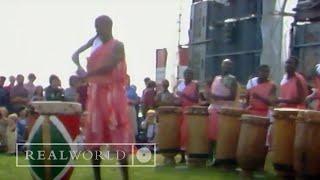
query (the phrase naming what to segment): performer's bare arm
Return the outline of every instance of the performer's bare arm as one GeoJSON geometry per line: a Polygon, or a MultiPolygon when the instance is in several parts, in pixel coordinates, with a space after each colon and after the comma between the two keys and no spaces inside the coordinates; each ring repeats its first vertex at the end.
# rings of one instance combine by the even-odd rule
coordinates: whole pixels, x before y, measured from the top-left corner
{"type": "Polygon", "coordinates": [[[110,72],[120,61],[120,60],[124,58],[125,54],[124,50],[124,46],[123,43],[118,43],[114,50],[112,58],[110,60],[109,58],[104,60],[104,64],[99,68],[91,72],[88,72],[86,78],[93,76],[104,74],[110,72]]]}
{"type": "Polygon", "coordinates": [[[312,101],[313,101],[317,99],[318,101],[320,98],[320,96],[318,96],[319,92],[318,91],[320,90],[316,89],[311,90],[313,91],[311,94],[306,97],[305,102],[308,106],[312,101]]]}
{"type": "Polygon", "coordinates": [[[74,63],[78,66],[80,66],[79,58],[79,54],[83,52],[92,46],[94,41],[95,40],[97,36],[94,36],[94,37],[90,39],[87,43],[83,45],[78,49],[76,51],[72,56],[72,59],[74,63]]]}

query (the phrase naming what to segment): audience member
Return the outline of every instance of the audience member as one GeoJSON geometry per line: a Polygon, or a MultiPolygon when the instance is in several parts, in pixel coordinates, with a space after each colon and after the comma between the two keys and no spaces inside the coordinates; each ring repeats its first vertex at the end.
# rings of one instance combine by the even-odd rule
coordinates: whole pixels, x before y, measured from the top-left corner
{"type": "Polygon", "coordinates": [[[0,76],[0,107],[4,107],[8,108],[10,99],[10,96],[9,91],[8,91],[4,88],[4,84],[6,79],[4,76],[0,76]]]}
{"type": "Polygon", "coordinates": [[[34,94],[35,90],[36,90],[36,86],[34,84],[35,79],[36,81],[36,76],[32,73],[31,72],[28,76],[28,82],[23,86],[27,89],[29,98],[30,100],[34,94]]]}
{"type": "MultiPolygon", "coordinates": [[[[17,143],[25,143],[27,138],[26,137],[26,130],[27,114],[27,108],[22,107],[22,108],[19,109],[18,114],[18,119],[16,124],[17,132],[17,143]]],[[[23,146],[21,145],[18,146],[19,151],[22,151],[23,146]]]]}
{"type": "Polygon", "coordinates": [[[62,88],[61,87],[61,82],[58,76],[54,75],[51,75],[49,79],[49,81],[50,85],[46,88],[45,89],[45,99],[48,101],[63,101],[64,99],[64,92],[62,88]]]}
{"type": "Polygon", "coordinates": [[[16,80],[15,76],[10,76],[9,79],[9,85],[4,87],[6,88],[4,89],[6,89],[9,93],[14,86],[15,86],[15,82],[16,80]]]}
{"type": "Polygon", "coordinates": [[[69,78],[69,85],[70,87],[66,89],[65,88],[64,95],[64,100],[67,101],[78,101],[79,98],[77,97],[79,96],[77,92],[77,87],[79,86],[80,82],[80,78],[77,76],[74,75],[69,78]]]}
{"type": "Polygon", "coordinates": [[[14,155],[16,151],[17,133],[16,122],[17,124],[18,118],[17,114],[13,113],[15,114],[10,114],[7,120],[8,120],[8,125],[6,130],[7,146],[7,153],[10,154],[14,155]]]}
{"type": "Polygon", "coordinates": [[[150,81],[148,84],[146,89],[145,90],[142,98],[143,116],[145,119],[146,112],[151,109],[154,109],[155,107],[155,102],[156,90],[155,92],[156,83],[154,81],[150,81]]]}
{"type": "Polygon", "coordinates": [[[0,110],[0,152],[5,151],[6,149],[7,143],[6,139],[7,140],[6,136],[7,122],[8,111],[7,110],[5,107],[1,107],[0,110]]]}
{"type": "Polygon", "coordinates": [[[24,76],[20,74],[19,74],[16,79],[17,79],[17,85],[12,88],[10,92],[10,98],[11,108],[11,112],[16,112],[22,107],[26,107],[26,106],[29,102],[28,96],[28,92],[24,87],[24,76]]]}
{"type": "Polygon", "coordinates": [[[161,89],[157,94],[155,100],[156,98],[156,105],[159,106],[168,106],[173,105],[174,101],[174,97],[172,93],[168,90],[169,86],[169,81],[165,79],[161,83],[161,89]]]}
{"type": "Polygon", "coordinates": [[[44,100],[43,91],[43,87],[41,86],[37,86],[33,95],[31,99],[31,101],[43,101],[44,100]]]}

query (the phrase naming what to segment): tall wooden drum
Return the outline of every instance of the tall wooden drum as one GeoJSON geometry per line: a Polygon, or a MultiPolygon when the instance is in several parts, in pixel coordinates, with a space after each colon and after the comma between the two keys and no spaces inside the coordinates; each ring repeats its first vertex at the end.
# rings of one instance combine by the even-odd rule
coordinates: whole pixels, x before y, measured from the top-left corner
{"type": "Polygon", "coordinates": [[[73,143],[79,133],[80,116],[81,112],[81,106],[79,103],[63,102],[33,102],[32,105],[38,114],[37,116],[35,113],[28,124],[30,130],[28,140],[27,149],[28,153],[37,154],[41,151],[44,151],[44,158],[39,159],[35,158],[34,159],[30,158],[29,162],[31,166],[30,170],[32,175],[35,179],[70,179],[73,170],[71,152],[76,151],[76,146],[68,143],[73,143]]]}
{"type": "Polygon", "coordinates": [[[244,114],[241,118],[241,127],[240,134],[237,151],[237,162],[243,171],[252,171],[257,170],[264,167],[265,158],[267,153],[267,148],[265,144],[266,138],[269,122],[269,118],[260,116],[250,115],[244,114]]]}
{"type": "Polygon", "coordinates": [[[221,109],[219,113],[218,120],[218,134],[217,138],[216,155],[216,164],[219,165],[235,165],[236,163],[236,155],[238,143],[238,138],[239,138],[241,122],[240,121],[241,115],[246,113],[247,112],[243,109],[237,108],[228,108],[226,107],[221,109]]]}
{"type": "Polygon", "coordinates": [[[320,111],[315,111],[307,110],[305,111],[299,112],[297,121],[296,122],[296,131],[294,145],[294,168],[297,174],[306,178],[307,179],[320,179],[320,111]]]}
{"type": "Polygon", "coordinates": [[[274,121],[272,129],[272,140],[271,144],[272,162],[275,169],[278,175],[283,176],[292,176],[294,171],[293,168],[293,150],[295,131],[295,120],[297,117],[298,112],[303,110],[298,109],[288,108],[276,108],[273,112],[274,121]]]}
{"type": "Polygon", "coordinates": [[[187,122],[188,131],[187,150],[188,157],[188,161],[187,163],[189,167],[196,166],[205,166],[209,151],[208,129],[208,107],[204,106],[191,106],[186,109],[184,113],[185,113],[187,122]]]}
{"type": "Polygon", "coordinates": [[[181,116],[182,111],[180,107],[170,106],[162,106],[157,109],[158,117],[158,132],[156,136],[156,140],[158,148],[158,153],[161,153],[165,158],[165,163],[169,165],[169,164],[173,164],[175,163],[174,158],[176,155],[180,150],[180,130],[179,119],[181,116]]]}

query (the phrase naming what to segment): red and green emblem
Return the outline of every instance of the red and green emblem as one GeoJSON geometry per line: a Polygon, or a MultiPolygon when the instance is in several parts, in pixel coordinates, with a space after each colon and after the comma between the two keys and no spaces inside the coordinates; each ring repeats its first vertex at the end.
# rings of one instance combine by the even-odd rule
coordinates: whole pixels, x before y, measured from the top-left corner
{"type": "Polygon", "coordinates": [[[72,115],[40,115],[37,119],[32,128],[30,132],[28,143],[31,143],[28,147],[27,153],[30,165],[31,165],[31,173],[35,179],[68,179],[72,172],[72,157],[71,153],[76,151],[75,146],[70,144],[74,141],[79,132],[79,117],[72,115]]]}

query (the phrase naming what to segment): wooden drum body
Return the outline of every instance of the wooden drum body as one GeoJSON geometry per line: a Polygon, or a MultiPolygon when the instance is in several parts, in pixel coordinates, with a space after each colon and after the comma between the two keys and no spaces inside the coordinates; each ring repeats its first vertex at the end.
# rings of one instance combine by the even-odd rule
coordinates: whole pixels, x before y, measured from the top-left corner
{"type": "Polygon", "coordinates": [[[36,179],[70,179],[73,169],[70,165],[72,164],[72,159],[70,155],[70,151],[77,151],[75,146],[68,143],[73,143],[79,133],[81,106],[79,103],[63,102],[55,102],[53,101],[49,102],[43,101],[45,102],[33,102],[32,105],[38,114],[34,114],[32,118],[30,118],[28,124],[30,131],[29,133],[27,151],[31,151],[33,154],[37,154],[39,150],[45,152],[44,154],[45,158],[40,160],[38,159],[29,159],[31,174],[36,179]],[[59,156],[55,159],[51,157],[52,153],[60,156],[63,151],[63,159],[59,156]],[[64,143],[59,146],[55,143],[64,143]],[[32,165],[41,165],[40,167],[36,167],[32,165]],[[46,164],[45,168],[41,166],[46,164]]]}
{"type": "Polygon", "coordinates": [[[294,145],[294,168],[297,174],[301,176],[304,176],[308,179],[320,179],[320,111],[310,111],[308,110],[306,111],[299,112],[297,121],[296,122],[296,127],[295,132],[296,130],[294,145]]]}
{"type": "Polygon", "coordinates": [[[236,163],[236,155],[238,143],[238,138],[239,138],[241,122],[240,121],[241,115],[245,113],[246,111],[242,109],[236,108],[222,108],[220,112],[219,111],[218,126],[218,133],[216,151],[216,162],[218,165],[221,164],[235,165],[236,163]]]}
{"type": "Polygon", "coordinates": [[[290,108],[275,108],[273,114],[274,120],[272,130],[272,143],[271,147],[272,155],[272,162],[275,169],[280,176],[285,175],[283,176],[292,175],[293,171],[293,150],[295,131],[295,120],[299,111],[303,111],[302,110],[290,108]]]}
{"type": "Polygon", "coordinates": [[[176,154],[180,151],[180,130],[179,119],[181,116],[181,112],[182,112],[180,107],[170,106],[162,106],[157,109],[158,117],[158,132],[156,136],[156,140],[158,148],[158,152],[162,154],[165,158],[168,158],[173,159],[176,154]]]}
{"type": "Polygon", "coordinates": [[[185,113],[187,122],[188,136],[187,144],[188,162],[188,166],[205,166],[206,161],[208,157],[209,150],[208,129],[208,108],[204,106],[191,106],[186,109],[184,113],[185,113]]]}
{"type": "Polygon", "coordinates": [[[267,148],[265,144],[268,127],[269,123],[269,119],[266,117],[250,115],[242,115],[241,120],[241,127],[238,145],[237,152],[237,162],[242,169],[246,171],[253,171],[264,167],[265,158],[267,153],[267,148]]]}

